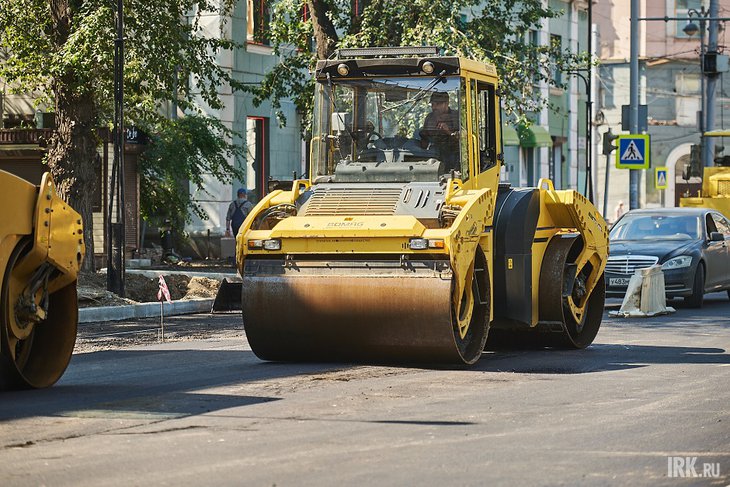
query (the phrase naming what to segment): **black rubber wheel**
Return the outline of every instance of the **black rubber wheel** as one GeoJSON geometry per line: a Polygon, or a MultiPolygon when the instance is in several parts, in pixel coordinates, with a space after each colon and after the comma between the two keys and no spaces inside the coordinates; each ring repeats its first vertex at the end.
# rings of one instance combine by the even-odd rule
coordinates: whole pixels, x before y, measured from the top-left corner
{"type": "Polygon", "coordinates": [[[727,290],[727,294],[729,299],[730,299],[730,290],[727,290]]]}
{"type": "Polygon", "coordinates": [[[452,309],[452,317],[454,337],[459,353],[465,364],[474,364],[480,357],[485,347],[489,331],[490,300],[489,277],[486,260],[481,249],[477,248],[472,276],[470,293],[472,297],[470,306],[473,306],[472,313],[467,332],[462,339],[459,330],[457,316],[464,313],[464,309],[456,310],[452,309]]]}
{"type": "Polygon", "coordinates": [[[16,322],[14,306],[19,290],[17,279],[14,284],[12,274],[20,260],[30,247],[30,240],[23,240],[16,247],[9,258],[0,295],[0,390],[49,387],[60,379],[67,367],[72,355],[77,333],[78,313],[76,287],[76,281],[49,295],[48,318],[35,325],[26,325],[32,327],[29,333],[21,338],[15,335],[12,324],[16,322]]]}
{"type": "Polygon", "coordinates": [[[693,308],[700,308],[703,306],[704,294],[704,287],[705,275],[703,263],[699,263],[695,272],[693,283],[692,295],[684,298],[684,301],[687,306],[693,308]]]}
{"type": "Polygon", "coordinates": [[[567,299],[580,283],[581,276],[575,274],[573,260],[580,252],[582,241],[577,235],[561,235],[553,238],[548,245],[541,270],[539,306],[540,321],[550,323],[563,322],[563,331],[559,333],[553,332],[539,333],[539,342],[544,346],[559,348],[578,349],[586,348],[593,342],[600,328],[605,301],[605,279],[603,273],[599,278],[587,301],[587,307],[579,324],[574,318],[569,308],[567,299]]]}

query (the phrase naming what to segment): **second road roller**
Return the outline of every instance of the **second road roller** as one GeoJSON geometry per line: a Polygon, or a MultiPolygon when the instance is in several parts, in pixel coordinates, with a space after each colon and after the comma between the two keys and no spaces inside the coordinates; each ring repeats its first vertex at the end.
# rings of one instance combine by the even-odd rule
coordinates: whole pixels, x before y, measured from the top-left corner
{"type": "Polygon", "coordinates": [[[76,338],[78,318],[76,282],[85,251],[81,216],[57,195],[50,173],[44,174],[38,187],[8,172],[0,171],[0,207],[5,212],[0,222],[0,390],[23,388],[39,388],[51,386],[62,376],[71,358],[76,338]]]}
{"type": "Polygon", "coordinates": [[[537,187],[513,188],[499,182],[503,158],[498,77],[494,66],[465,58],[439,55],[438,48],[401,48],[340,49],[332,59],[317,61],[309,176],[294,180],[290,188],[269,192],[251,211],[237,235],[237,263],[242,279],[242,311],[246,334],[253,352],[261,359],[276,361],[351,361],[377,363],[471,364],[480,359],[489,335],[555,347],[583,348],[592,343],[600,327],[605,297],[603,274],[608,251],[608,227],[598,211],[583,195],[571,190],[555,190],[550,180],[540,180],[537,187]]]}

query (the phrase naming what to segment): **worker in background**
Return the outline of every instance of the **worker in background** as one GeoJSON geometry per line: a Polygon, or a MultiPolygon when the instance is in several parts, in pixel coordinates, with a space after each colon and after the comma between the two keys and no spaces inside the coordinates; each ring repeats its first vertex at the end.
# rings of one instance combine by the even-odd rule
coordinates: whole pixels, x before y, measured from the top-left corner
{"type": "Polygon", "coordinates": [[[247,200],[247,193],[245,189],[241,188],[237,190],[237,199],[231,202],[228,209],[226,217],[226,237],[236,237],[241,226],[253,207],[252,203],[247,200]]]}
{"type": "Polygon", "coordinates": [[[619,200],[618,204],[615,209],[614,220],[614,222],[619,220],[618,219],[625,213],[624,206],[624,202],[619,200]]]}
{"type": "Polygon", "coordinates": [[[427,115],[419,132],[421,148],[430,148],[437,151],[447,170],[458,169],[459,153],[459,141],[458,137],[459,127],[459,113],[449,107],[449,94],[444,92],[436,92],[431,95],[430,102],[432,111],[427,115]]]}

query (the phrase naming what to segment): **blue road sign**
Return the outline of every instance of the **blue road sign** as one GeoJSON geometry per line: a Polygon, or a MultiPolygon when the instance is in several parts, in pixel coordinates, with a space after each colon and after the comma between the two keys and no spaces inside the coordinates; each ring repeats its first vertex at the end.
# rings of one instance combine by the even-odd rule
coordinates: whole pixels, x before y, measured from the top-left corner
{"type": "Polygon", "coordinates": [[[668,189],[668,168],[665,166],[655,167],[655,189],[668,189]]]}
{"type": "Polygon", "coordinates": [[[650,146],[649,135],[640,135],[633,134],[629,135],[620,135],[618,139],[618,149],[616,153],[616,167],[626,169],[648,169],[650,166],[650,146]]]}

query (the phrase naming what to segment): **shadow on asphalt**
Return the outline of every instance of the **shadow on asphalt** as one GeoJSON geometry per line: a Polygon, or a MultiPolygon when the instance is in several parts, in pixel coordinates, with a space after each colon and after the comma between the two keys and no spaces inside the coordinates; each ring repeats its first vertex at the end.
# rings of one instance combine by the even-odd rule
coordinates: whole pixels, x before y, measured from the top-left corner
{"type": "Polygon", "coordinates": [[[316,375],[349,367],[342,364],[288,364],[261,362],[250,351],[210,350],[183,350],[114,350],[75,355],[65,375],[58,384],[48,389],[4,392],[0,392],[0,421],[36,416],[57,416],[123,418],[163,418],[191,416],[231,408],[278,400],[278,397],[212,394],[210,389],[220,387],[301,375],[316,375]]]}
{"type": "Polygon", "coordinates": [[[482,358],[471,370],[493,372],[509,372],[543,374],[578,374],[639,368],[654,364],[730,364],[730,356],[724,349],[718,348],[686,347],[642,345],[603,344],[594,344],[584,350],[531,350],[486,352],[482,358]]]}
{"type": "MultiPolygon", "coordinates": [[[[36,416],[56,416],[115,419],[160,419],[192,416],[226,409],[280,400],[276,382],[270,384],[271,396],[236,395],[235,390],[228,394],[217,394],[214,388],[257,382],[266,382],[293,376],[311,376],[311,380],[319,380],[325,374],[353,367],[353,364],[289,363],[260,362],[250,351],[236,350],[121,350],[75,355],[65,377],[54,387],[42,390],[0,393],[0,421],[36,416]]],[[[457,369],[467,373],[482,372],[510,372],[528,374],[581,374],[631,369],[657,364],[730,364],[730,354],[719,348],[608,344],[598,343],[584,350],[530,350],[485,352],[481,360],[472,367],[437,367],[433,369],[457,369]]]]}

